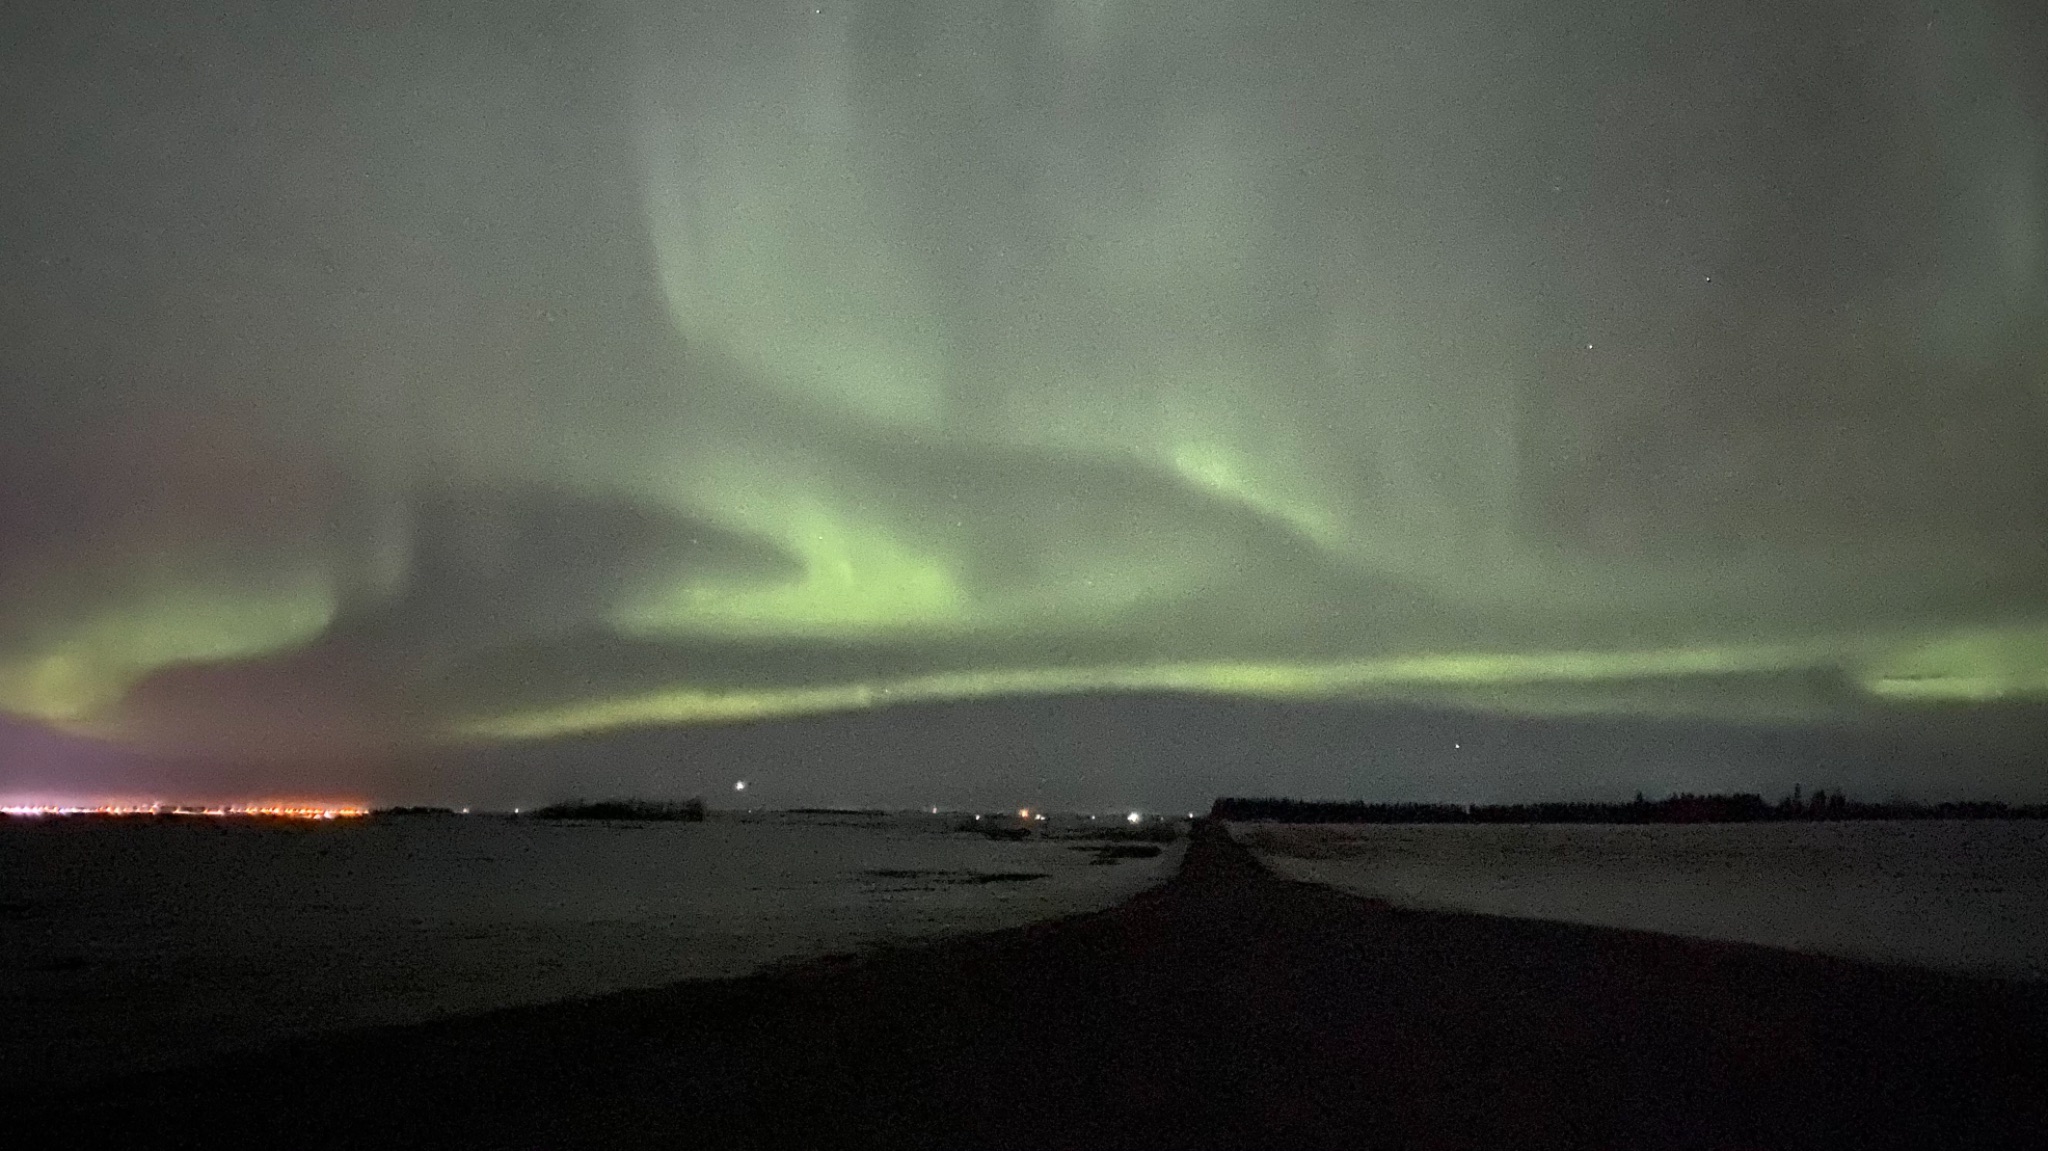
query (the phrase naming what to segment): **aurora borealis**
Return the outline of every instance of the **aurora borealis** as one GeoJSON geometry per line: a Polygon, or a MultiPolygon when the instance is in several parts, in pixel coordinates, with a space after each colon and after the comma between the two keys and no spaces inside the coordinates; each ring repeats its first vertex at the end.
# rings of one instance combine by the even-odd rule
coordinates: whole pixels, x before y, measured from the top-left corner
{"type": "Polygon", "coordinates": [[[176,16],[141,2],[36,6],[0,17],[0,155],[0,712],[146,748],[273,752],[530,736],[1012,693],[1180,689],[1295,699],[1431,700],[1512,711],[1809,719],[2048,699],[2048,81],[2048,20],[2026,2],[1424,5],[1137,0],[271,4],[248,0],[176,16]]]}

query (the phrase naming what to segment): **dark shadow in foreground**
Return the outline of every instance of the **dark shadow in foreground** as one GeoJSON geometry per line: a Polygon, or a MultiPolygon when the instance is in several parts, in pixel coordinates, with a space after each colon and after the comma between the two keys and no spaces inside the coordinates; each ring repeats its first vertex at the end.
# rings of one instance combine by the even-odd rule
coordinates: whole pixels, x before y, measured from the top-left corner
{"type": "Polygon", "coordinates": [[[299,1043],[209,1067],[104,1085],[0,1120],[34,1123],[79,1145],[171,1146],[772,1147],[1813,1147],[2048,1146],[2048,988],[1878,968],[1755,948],[1560,924],[1404,911],[1271,876],[1212,823],[1202,823],[1177,879],[1116,909],[1059,922],[855,959],[824,960],[772,973],[299,1043]]]}

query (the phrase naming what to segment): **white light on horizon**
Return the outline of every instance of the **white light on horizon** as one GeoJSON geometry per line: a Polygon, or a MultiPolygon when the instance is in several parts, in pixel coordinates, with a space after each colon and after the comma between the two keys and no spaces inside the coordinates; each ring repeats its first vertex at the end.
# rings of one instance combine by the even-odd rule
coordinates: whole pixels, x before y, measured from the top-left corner
{"type": "Polygon", "coordinates": [[[1133,811],[1128,814],[1126,818],[1129,823],[1135,824],[1141,822],[1142,817],[1139,812],[1133,811]]]}
{"type": "Polygon", "coordinates": [[[734,785],[734,791],[745,791],[748,786],[746,780],[737,780],[734,785]]]}

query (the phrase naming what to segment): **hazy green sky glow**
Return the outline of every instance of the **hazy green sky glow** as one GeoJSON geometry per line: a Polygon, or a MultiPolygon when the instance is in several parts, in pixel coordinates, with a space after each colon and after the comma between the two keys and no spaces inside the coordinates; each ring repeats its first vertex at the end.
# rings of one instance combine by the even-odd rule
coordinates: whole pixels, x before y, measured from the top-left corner
{"type": "Polygon", "coordinates": [[[1619,4],[1356,5],[1142,0],[738,0],[701,4],[226,5],[220,21],[172,22],[147,4],[83,4],[0,28],[5,184],[0,363],[0,710],[152,746],[271,750],[526,735],[990,694],[1161,688],[1290,697],[1444,698],[1506,708],[1641,711],[1633,682],[1697,681],[1687,711],[1817,717],[2048,696],[2048,101],[2043,20],[2025,3],[1619,4]]]}

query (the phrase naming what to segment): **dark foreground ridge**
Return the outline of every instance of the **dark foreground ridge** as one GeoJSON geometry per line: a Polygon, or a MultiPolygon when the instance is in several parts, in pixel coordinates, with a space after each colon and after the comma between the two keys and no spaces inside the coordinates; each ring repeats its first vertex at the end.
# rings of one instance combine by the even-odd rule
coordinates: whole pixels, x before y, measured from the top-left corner
{"type": "Polygon", "coordinates": [[[2048,988],[1885,969],[1748,947],[1557,924],[1400,910],[1271,876],[1213,824],[1201,823],[1176,880],[1112,910],[1043,925],[766,974],[303,1042],[196,1070],[150,1076],[0,1115],[80,1146],[835,1147],[939,1148],[1650,1147],[1737,1148],[2048,1146],[2048,988]]]}

